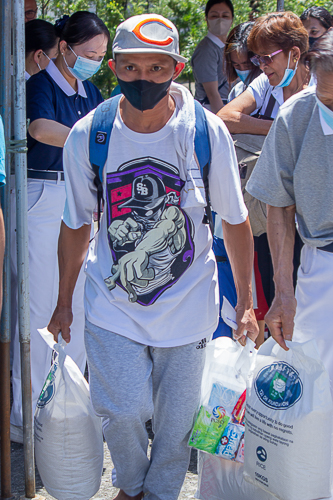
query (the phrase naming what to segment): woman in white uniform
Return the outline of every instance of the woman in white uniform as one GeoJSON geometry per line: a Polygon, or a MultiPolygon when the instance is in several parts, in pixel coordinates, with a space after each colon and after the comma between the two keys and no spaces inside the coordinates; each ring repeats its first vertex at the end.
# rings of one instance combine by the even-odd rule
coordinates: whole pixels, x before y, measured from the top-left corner
{"type": "MultiPolygon", "coordinates": [[[[59,53],[54,61],[49,62],[47,68],[32,76],[27,82],[27,117],[30,121],[28,132],[28,214],[31,352],[32,401],[34,411],[41,390],[51,364],[51,351],[36,330],[46,326],[56,304],[58,289],[58,272],[57,249],[60,226],[66,196],[62,160],[62,149],[72,126],[103,101],[100,91],[87,79],[94,75],[101,66],[110,37],[106,26],[95,14],[88,12],[77,12],[69,18],[55,24],[59,38],[59,53]]],[[[84,345],[84,308],[83,299],[84,275],[82,269],[74,294],[73,305],[74,317],[72,327],[72,341],[66,351],[83,371],[86,364],[86,357],[84,345]]],[[[20,362],[18,331],[14,336],[13,363],[13,403],[11,415],[11,440],[22,441],[22,420],[20,362]]],[[[12,250],[14,274],[16,270],[15,258],[16,252],[15,246],[12,250]]],[[[11,239],[15,244],[15,236],[11,239]]]]}
{"type": "MultiPolygon", "coordinates": [[[[299,18],[291,12],[277,12],[260,17],[255,23],[247,39],[247,47],[256,55],[251,58],[252,62],[262,70],[262,74],[252,81],[245,91],[225,106],[218,114],[226,124],[230,132],[238,134],[267,135],[272,123],[278,112],[279,108],[288,98],[307,87],[310,77],[309,70],[300,62],[301,58],[308,50],[308,34],[299,18]],[[252,114],[257,110],[256,115],[252,114]]],[[[268,308],[271,304],[274,296],[273,269],[267,239],[267,232],[254,237],[255,249],[257,253],[258,264],[264,293],[268,308]]],[[[294,286],[296,285],[297,271],[302,243],[298,235],[296,233],[294,260],[294,286]]]]}
{"type": "Polygon", "coordinates": [[[224,51],[226,74],[230,88],[237,78],[241,79],[232,89],[228,97],[228,103],[242,93],[243,93],[252,81],[262,73],[259,67],[251,62],[251,57],[253,57],[254,53],[248,50],[247,39],[254,25],[254,22],[248,21],[238,25],[232,29],[227,38],[224,51]]]}
{"type": "Polygon", "coordinates": [[[261,135],[267,135],[271,125],[271,120],[276,117],[279,107],[291,96],[307,87],[310,77],[308,69],[299,61],[308,49],[308,34],[298,16],[290,12],[278,12],[265,15],[257,20],[248,37],[247,44],[249,49],[257,55],[250,59],[255,64],[264,72],[254,80],[248,87],[245,92],[221,109],[218,115],[225,123],[231,133],[245,133],[261,135]],[[250,116],[256,108],[260,110],[257,117],[250,116]]]}
{"type": "MultiPolygon", "coordinates": [[[[57,56],[59,39],[56,34],[54,25],[46,21],[39,19],[26,22],[25,27],[25,80],[27,81],[33,75],[46,68],[50,61],[57,56]]],[[[15,332],[17,320],[17,287],[16,262],[14,272],[11,277],[11,299],[12,331],[15,332]]],[[[12,200],[14,217],[11,222],[12,228],[12,232],[15,232],[16,227],[15,210],[15,198],[13,195],[12,200]]],[[[11,183],[12,189],[15,189],[15,178],[12,174],[11,183]]],[[[11,346],[11,354],[12,352],[13,346],[11,346]]]]}

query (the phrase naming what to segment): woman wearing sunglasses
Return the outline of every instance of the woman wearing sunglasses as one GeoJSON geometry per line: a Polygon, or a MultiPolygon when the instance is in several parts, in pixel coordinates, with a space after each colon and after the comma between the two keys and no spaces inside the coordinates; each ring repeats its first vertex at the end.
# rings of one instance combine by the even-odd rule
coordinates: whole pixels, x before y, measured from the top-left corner
{"type": "MultiPolygon", "coordinates": [[[[308,49],[308,35],[299,18],[291,12],[278,12],[261,17],[255,23],[247,39],[247,48],[255,54],[251,58],[251,62],[262,70],[262,74],[253,80],[244,92],[229,103],[219,111],[218,116],[222,118],[231,133],[238,135],[233,138],[251,145],[256,152],[261,150],[264,136],[266,136],[281,105],[290,97],[305,88],[309,81],[309,71],[300,61],[301,57],[308,49]]],[[[266,312],[274,297],[273,269],[268,244],[266,229],[266,207],[247,193],[245,189],[245,185],[254,164],[243,173],[244,198],[248,209],[253,232],[255,249],[259,273],[255,276],[261,283],[264,296],[262,303],[261,311],[266,312]]],[[[294,272],[293,281],[296,286],[296,276],[300,258],[301,240],[296,233],[294,249],[294,272]]],[[[259,340],[263,341],[263,329],[259,340]]],[[[261,314],[257,319],[263,319],[261,314]]]]}
{"type": "Polygon", "coordinates": [[[309,81],[309,71],[300,61],[301,57],[308,49],[308,34],[299,18],[291,12],[278,12],[261,17],[255,22],[247,41],[247,47],[256,55],[251,58],[251,62],[260,68],[263,73],[250,84],[245,92],[221,109],[218,115],[225,123],[231,133],[244,133],[260,135],[267,135],[271,125],[271,120],[275,118],[279,108],[289,97],[306,88],[309,81]],[[259,110],[256,116],[249,116],[257,109],[259,110]]]}

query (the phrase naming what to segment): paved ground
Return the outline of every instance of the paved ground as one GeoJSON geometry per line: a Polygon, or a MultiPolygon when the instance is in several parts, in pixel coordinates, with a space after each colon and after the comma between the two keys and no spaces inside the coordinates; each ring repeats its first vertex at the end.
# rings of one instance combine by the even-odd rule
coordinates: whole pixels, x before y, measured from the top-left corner
{"type": "MultiPolygon", "coordinates": [[[[24,497],[24,474],[23,445],[11,443],[12,457],[12,493],[18,496],[24,497]]],[[[113,466],[106,444],[104,446],[104,463],[101,487],[97,494],[92,498],[95,500],[112,500],[116,495],[118,490],[112,486],[111,477],[111,473],[113,466]]],[[[191,461],[181,493],[178,500],[186,500],[195,498],[194,496],[196,489],[197,482],[196,463],[196,451],[193,449],[192,454],[191,461]]],[[[53,497],[47,493],[42,483],[36,468],[36,494],[48,500],[53,500],[53,497]]]]}
{"type": "MultiPolygon", "coordinates": [[[[11,442],[12,492],[14,496],[14,500],[24,500],[25,485],[23,445],[11,442]]],[[[113,466],[109,451],[104,442],[104,459],[103,472],[101,486],[98,492],[93,498],[93,500],[112,500],[116,495],[118,490],[112,486],[111,473],[113,466]]],[[[183,487],[177,500],[183,500],[194,499],[197,486],[197,451],[192,449],[190,464],[183,487]]],[[[36,496],[41,497],[37,500],[54,500],[54,497],[48,494],[44,487],[36,467],[36,496]]],[[[153,438],[150,422],[147,422],[147,429],[150,440],[149,449],[153,438]]],[[[85,376],[87,379],[88,375],[86,370],[85,376]]],[[[1,455],[0,462],[1,464],[1,455]]]]}

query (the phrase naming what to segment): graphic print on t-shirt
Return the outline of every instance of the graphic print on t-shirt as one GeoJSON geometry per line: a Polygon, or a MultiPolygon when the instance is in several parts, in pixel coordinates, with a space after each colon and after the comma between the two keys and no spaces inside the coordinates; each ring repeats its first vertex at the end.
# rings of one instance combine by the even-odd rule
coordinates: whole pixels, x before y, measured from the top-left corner
{"type": "Polygon", "coordinates": [[[180,194],[185,182],[181,180],[177,168],[163,161],[147,157],[133,160],[120,166],[116,172],[106,174],[106,202],[108,237],[113,263],[110,276],[104,279],[109,290],[113,290],[117,285],[127,292],[129,301],[138,303],[145,306],[153,304],[164,291],[175,284],[192,263],[194,254],[193,231],[193,223],[186,213],[180,208],[180,194]]]}

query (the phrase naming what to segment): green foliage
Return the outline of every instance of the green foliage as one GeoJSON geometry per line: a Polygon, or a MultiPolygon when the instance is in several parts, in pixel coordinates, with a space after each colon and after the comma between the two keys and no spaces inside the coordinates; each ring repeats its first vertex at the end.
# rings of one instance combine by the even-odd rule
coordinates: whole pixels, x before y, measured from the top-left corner
{"type": "MultiPolygon", "coordinates": [[[[105,23],[109,30],[112,40],[115,34],[116,28],[123,20],[131,16],[146,13],[155,13],[160,14],[171,20],[178,28],[180,36],[180,48],[181,54],[190,60],[196,46],[205,35],[207,30],[204,12],[206,0],[113,0],[109,1],[101,0],[40,0],[39,7],[44,18],[48,20],[53,21],[65,14],[70,15],[79,10],[89,10],[96,13],[105,23]]],[[[233,0],[235,15],[233,26],[245,21],[252,17],[257,17],[266,13],[276,11],[276,0],[233,0]]],[[[117,84],[116,80],[107,64],[107,60],[112,57],[112,51],[110,46],[106,57],[99,72],[91,79],[102,92],[104,98],[108,98],[112,90],[117,84]]],[[[323,6],[332,13],[333,9],[333,1],[321,0],[285,0],[285,10],[290,10],[299,15],[307,8],[312,5],[323,6]]],[[[181,76],[181,81],[193,81],[193,77],[190,62],[188,62],[181,76]]]]}
{"type": "Polygon", "coordinates": [[[233,25],[232,27],[236,26],[241,23],[249,20],[249,18],[251,10],[249,1],[239,0],[233,0],[234,9],[234,13],[235,15],[233,25]]]}
{"type": "MultiPolygon", "coordinates": [[[[291,11],[297,14],[297,15],[301,15],[304,10],[312,6],[321,6],[325,8],[332,13],[333,9],[333,1],[317,0],[313,0],[309,2],[308,0],[285,0],[285,10],[291,11]]],[[[265,14],[269,12],[274,12],[276,9],[276,1],[272,0],[260,0],[260,14],[265,14]]]]}

